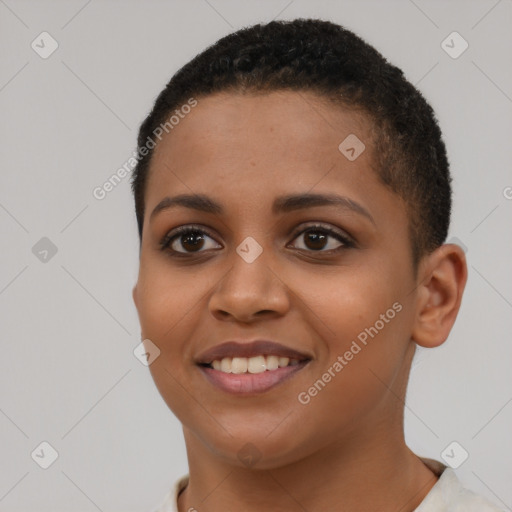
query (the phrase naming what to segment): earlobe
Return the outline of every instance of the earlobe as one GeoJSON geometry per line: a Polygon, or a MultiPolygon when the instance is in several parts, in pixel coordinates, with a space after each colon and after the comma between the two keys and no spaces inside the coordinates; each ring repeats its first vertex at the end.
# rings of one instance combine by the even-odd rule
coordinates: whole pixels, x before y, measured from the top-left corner
{"type": "Polygon", "coordinates": [[[418,281],[416,313],[412,334],[412,338],[418,345],[428,348],[439,346],[446,340],[455,321],[461,304],[463,293],[467,279],[467,265],[463,250],[455,244],[444,244],[426,257],[421,266],[421,270],[418,275],[418,281]]]}
{"type": "Polygon", "coordinates": [[[132,290],[132,298],[137,309],[138,309],[137,298],[137,285],[136,283],[132,290]]]}

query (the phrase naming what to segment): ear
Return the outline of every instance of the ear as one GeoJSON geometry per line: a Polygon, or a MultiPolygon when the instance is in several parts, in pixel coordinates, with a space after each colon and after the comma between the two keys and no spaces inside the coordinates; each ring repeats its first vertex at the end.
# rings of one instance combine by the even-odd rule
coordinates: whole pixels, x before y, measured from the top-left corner
{"type": "Polygon", "coordinates": [[[138,301],[137,288],[137,283],[136,283],[132,290],[132,297],[135,305],[138,310],[138,304],[137,299],[138,301]]]}
{"type": "Polygon", "coordinates": [[[444,244],[430,254],[421,262],[418,277],[416,313],[412,334],[412,339],[420,346],[430,348],[439,346],[446,340],[453,326],[460,307],[463,293],[467,279],[467,265],[464,251],[456,244],[444,244]]]}

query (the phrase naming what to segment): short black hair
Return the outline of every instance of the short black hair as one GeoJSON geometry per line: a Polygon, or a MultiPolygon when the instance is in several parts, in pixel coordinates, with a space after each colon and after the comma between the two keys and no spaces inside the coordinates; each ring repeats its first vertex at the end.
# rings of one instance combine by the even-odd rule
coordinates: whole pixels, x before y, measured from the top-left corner
{"type": "Polygon", "coordinates": [[[283,90],[310,91],[343,107],[363,112],[369,121],[373,167],[381,181],[401,198],[408,214],[413,264],[415,269],[421,257],[443,244],[449,228],[451,209],[451,180],[445,147],[434,111],[420,92],[404,76],[402,70],[388,62],[377,50],[351,31],[330,21],[299,18],[291,21],[275,21],[243,28],[218,40],[178,70],[158,96],[151,111],[140,127],[138,138],[139,154],[132,178],[132,183],[139,234],[141,241],[145,207],[144,197],[153,148],[141,155],[140,150],[174,110],[195,98],[220,92],[235,93],[263,93],[283,90]]]}

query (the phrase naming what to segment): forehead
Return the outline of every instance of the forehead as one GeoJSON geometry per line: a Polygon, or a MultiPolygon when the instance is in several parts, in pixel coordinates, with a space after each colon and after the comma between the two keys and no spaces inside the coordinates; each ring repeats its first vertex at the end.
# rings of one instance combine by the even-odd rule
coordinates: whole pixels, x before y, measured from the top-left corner
{"type": "Polygon", "coordinates": [[[166,195],[182,193],[203,193],[233,203],[263,205],[275,196],[293,192],[302,193],[313,189],[317,192],[328,192],[335,188],[357,201],[373,195],[372,202],[380,195],[394,195],[380,183],[372,167],[373,163],[369,121],[364,115],[354,110],[342,108],[310,92],[279,91],[265,94],[245,94],[223,93],[197,98],[197,104],[158,144],[153,155],[146,191],[146,206],[148,212],[166,195]],[[349,159],[338,146],[355,146],[358,152],[365,148],[356,159],[349,159]],[[353,144],[343,144],[346,139],[353,144]]]}
{"type": "Polygon", "coordinates": [[[310,92],[276,91],[271,93],[247,94],[237,94],[221,93],[200,98],[196,107],[188,114],[166,135],[155,151],[154,158],[165,149],[174,151],[194,146],[194,154],[187,156],[200,158],[216,147],[228,149],[236,154],[252,151],[263,157],[266,153],[265,148],[271,148],[281,155],[298,159],[304,156],[311,159],[311,150],[314,145],[319,151],[326,149],[335,154],[338,144],[350,133],[357,132],[360,138],[368,139],[367,132],[368,121],[365,116],[353,110],[343,109],[310,92]],[[242,140],[246,143],[243,147],[238,143],[242,140]],[[289,151],[293,146],[294,152],[289,151]]]}
{"type": "Polygon", "coordinates": [[[368,166],[371,162],[371,146],[368,134],[368,122],[365,116],[354,111],[335,106],[311,92],[278,91],[264,94],[236,94],[222,93],[199,98],[197,106],[166,134],[157,146],[153,155],[151,168],[155,175],[163,168],[183,169],[204,166],[228,167],[230,163],[250,160],[254,163],[273,163],[270,170],[277,171],[288,163],[294,165],[298,174],[307,167],[317,167],[330,160],[337,160],[342,156],[337,146],[348,136],[354,134],[367,146],[360,159],[368,166]]]}

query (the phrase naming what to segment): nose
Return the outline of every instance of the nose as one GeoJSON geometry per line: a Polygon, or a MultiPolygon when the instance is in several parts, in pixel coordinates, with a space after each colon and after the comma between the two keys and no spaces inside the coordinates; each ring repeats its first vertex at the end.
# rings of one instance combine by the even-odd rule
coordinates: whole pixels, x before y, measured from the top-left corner
{"type": "Polygon", "coordinates": [[[234,264],[217,285],[210,298],[209,309],[216,318],[224,321],[228,320],[249,323],[262,318],[275,318],[285,315],[290,306],[289,292],[286,285],[279,274],[267,264],[264,253],[250,264],[238,255],[234,254],[234,264]]]}

